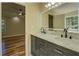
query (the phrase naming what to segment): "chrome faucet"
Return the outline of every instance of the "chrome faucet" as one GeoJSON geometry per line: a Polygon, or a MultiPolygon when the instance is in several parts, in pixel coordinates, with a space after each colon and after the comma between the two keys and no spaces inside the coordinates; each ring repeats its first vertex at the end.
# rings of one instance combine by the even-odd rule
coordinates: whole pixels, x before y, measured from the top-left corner
{"type": "Polygon", "coordinates": [[[42,26],[41,29],[41,33],[47,34],[46,33],[46,32],[44,28],[42,26]]]}

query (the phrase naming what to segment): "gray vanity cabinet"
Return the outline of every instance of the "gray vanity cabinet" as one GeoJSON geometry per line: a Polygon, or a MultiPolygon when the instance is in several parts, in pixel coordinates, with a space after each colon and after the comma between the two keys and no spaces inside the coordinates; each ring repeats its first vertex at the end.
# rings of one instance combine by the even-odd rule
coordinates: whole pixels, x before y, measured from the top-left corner
{"type": "Polygon", "coordinates": [[[48,42],[47,46],[48,45],[47,49],[49,50],[47,52],[48,56],[60,56],[64,55],[62,52],[57,49],[56,50],[56,45],[52,44],[53,43],[48,42]]]}
{"type": "Polygon", "coordinates": [[[32,55],[37,56],[46,56],[47,54],[47,46],[46,41],[40,39],[40,38],[33,36],[31,36],[31,51],[32,55]]]}
{"type": "Polygon", "coordinates": [[[39,55],[39,48],[40,44],[39,46],[40,41],[39,43],[39,38],[35,37],[36,36],[31,36],[31,51],[32,55],[39,55]]]}
{"type": "MultiPolygon", "coordinates": [[[[39,46],[39,51],[41,51],[39,52],[40,56],[47,56],[47,41],[41,40],[39,41],[40,46],[39,46]]],[[[39,38],[40,39],[40,38],[39,38]]]]}
{"type": "Polygon", "coordinates": [[[37,56],[79,56],[79,53],[76,52],[71,50],[58,45],[47,41],[45,40],[32,35],[31,36],[31,51],[32,55],[37,56]]]}

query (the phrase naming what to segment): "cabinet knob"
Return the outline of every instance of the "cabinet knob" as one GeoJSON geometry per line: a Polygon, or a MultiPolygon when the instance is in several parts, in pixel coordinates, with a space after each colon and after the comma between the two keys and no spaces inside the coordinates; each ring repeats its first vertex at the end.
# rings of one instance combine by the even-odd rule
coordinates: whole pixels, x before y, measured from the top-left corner
{"type": "Polygon", "coordinates": [[[61,36],[62,37],[63,37],[62,33],[61,36]]]}

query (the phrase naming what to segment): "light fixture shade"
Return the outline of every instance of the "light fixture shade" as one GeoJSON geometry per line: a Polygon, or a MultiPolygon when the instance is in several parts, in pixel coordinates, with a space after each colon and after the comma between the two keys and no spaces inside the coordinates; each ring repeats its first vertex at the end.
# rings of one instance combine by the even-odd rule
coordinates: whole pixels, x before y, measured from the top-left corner
{"type": "Polygon", "coordinates": [[[17,15],[21,15],[19,16],[23,15],[23,13],[21,9],[19,9],[19,14],[17,15]]]}

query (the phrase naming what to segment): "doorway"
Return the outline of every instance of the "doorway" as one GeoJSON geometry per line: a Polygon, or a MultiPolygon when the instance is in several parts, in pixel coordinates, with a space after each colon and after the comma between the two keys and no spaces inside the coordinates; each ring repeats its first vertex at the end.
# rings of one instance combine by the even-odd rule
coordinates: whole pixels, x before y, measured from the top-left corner
{"type": "Polygon", "coordinates": [[[49,17],[48,24],[50,25],[47,27],[52,28],[53,28],[53,16],[52,15],[48,15],[49,17]]]}
{"type": "Polygon", "coordinates": [[[21,5],[19,5],[15,3],[2,3],[2,55],[5,56],[24,56],[25,54],[25,7],[21,5]]]}

